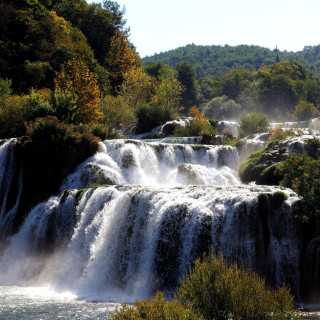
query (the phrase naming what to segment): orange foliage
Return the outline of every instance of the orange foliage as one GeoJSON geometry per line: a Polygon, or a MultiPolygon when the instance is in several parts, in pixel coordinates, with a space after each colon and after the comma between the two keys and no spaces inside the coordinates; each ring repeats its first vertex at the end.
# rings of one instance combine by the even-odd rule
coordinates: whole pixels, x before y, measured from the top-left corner
{"type": "Polygon", "coordinates": [[[190,110],[189,114],[195,118],[195,120],[196,120],[204,124],[207,124],[208,120],[208,119],[203,113],[198,110],[196,106],[193,106],[190,110]]]}
{"type": "Polygon", "coordinates": [[[55,87],[57,91],[66,91],[72,94],[76,102],[78,110],[77,111],[77,122],[82,123],[89,123],[96,124],[99,119],[103,118],[103,115],[98,106],[101,100],[101,95],[98,84],[97,78],[94,74],[90,72],[87,66],[84,62],[75,59],[71,59],[68,63],[65,69],[62,70],[57,76],[55,80],[55,87]]]}
{"type": "Polygon", "coordinates": [[[106,62],[106,66],[109,72],[109,76],[114,86],[117,86],[121,84],[123,80],[126,73],[134,67],[135,63],[135,56],[133,52],[128,45],[128,42],[124,34],[119,30],[117,30],[115,35],[111,39],[110,48],[106,62]]]}

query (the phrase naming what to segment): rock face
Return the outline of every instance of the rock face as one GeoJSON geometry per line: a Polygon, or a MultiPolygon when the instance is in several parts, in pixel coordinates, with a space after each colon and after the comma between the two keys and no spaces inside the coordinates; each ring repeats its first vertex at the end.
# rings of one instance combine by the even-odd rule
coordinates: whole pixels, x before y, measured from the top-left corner
{"type": "Polygon", "coordinates": [[[241,180],[246,183],[253,181],[256,181],[257,184],[276,185],[279,181],[273,174],[276,165],[283,161],[292,153],[294,153],[300,156],[305,152],[308,156],[314,157],[318,156],[319,142],[313,138],[315,136],[305,135],[304,136],[289,138],[283,141],[278,141],[270,142],[267,148],[250,155],[247,159],[243,161],[239,168],[239,175],[241,180]]]}

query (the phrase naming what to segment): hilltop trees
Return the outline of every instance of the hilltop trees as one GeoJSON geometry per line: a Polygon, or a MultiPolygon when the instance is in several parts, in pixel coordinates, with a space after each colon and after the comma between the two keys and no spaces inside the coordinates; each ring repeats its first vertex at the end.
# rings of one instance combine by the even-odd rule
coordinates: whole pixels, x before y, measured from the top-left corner
{"type": "Polygon", "coordinates": [[[191,44],[183,47],[178,48],[152,56],[143,58],[143,61],[146,66],[160,62],[165,63],[175,68],[177,64],[185,60],[189,61],[196,68],[197,78],[206,77],[214,78],[212,77],[220,76],[232,70],[239,69],[246,69],[254,72],[264,67],[268,68],[275,63],[282,61],[294,62],[305,67],[311,73],[316,76],[320,77],[320,45],[312,47],[305,47],[304,50],[296,53],[269,49],[257,46],[242,45],[234,46],[227,45],[223,46],[207,45],[207,46],[191,44]]]}

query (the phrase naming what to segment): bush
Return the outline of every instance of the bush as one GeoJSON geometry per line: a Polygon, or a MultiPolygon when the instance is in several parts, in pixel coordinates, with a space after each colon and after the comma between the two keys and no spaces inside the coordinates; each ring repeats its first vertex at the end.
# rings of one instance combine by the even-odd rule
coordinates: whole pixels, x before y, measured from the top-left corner
{"type": "Polygon", "coordinates": [[[106,125],[100,124],[96,124],[98,125],[89,125],[88,127],[92,134],[97,137],[101,139],[103,141],[107,139],[111,134],[108,126],[106,125]]]}
{"type": "Polygon", "coordinates": [[[276,172],[277,166],[278,165],[274,164],[264,169],[260,174],[256,181],[256,184],[263,185],[279,185],[279,183],[281,179],[276,172]]]}
{"type": "Polygon", "coordinates": [[[240,121],[240,131],[242,136],[245,136],[250,134],[257,133],[267,132],[269,128],[269,121],[267,115],[254,112],[241,116],[240,121]]]}
{"type": "Polygon", "coordinates": [[[186,307],[191,306],[194,310],[198,312],[206,319],[250,319],[254,320],[265,319],[289,319],[300,318],[294,312],[294,301],[288,287],[284,285],[276,291],[271,290],[266,288],[265,281],[255,274],[250,272],[246,269],[238,266],[234,264],[228,267],[226,262],[220,254],[217,258],[212,253],[194,261],[194,266],[189,272],[186,277],[182,279],[181,284],[176,294],[176,298],[180,303],[186,307]]]}
{"type": "Polygon", "coordinates": [[[0,78],[0,103],[5,99],[9,97],[10,96],[12,92],[11,88],[12,82],[11,80],[7,79],[0,78]]]}
{"type": "Polygon", "coordinates": [[[147,104],[142,104],[137,107],[136,111],[137,123],[136,133],[145,133],[150,131],[155,127],[160,125],[163,124],[168,121],[173,120],[172,116],[168,110],[147,104]]]}
{"type": "Polygon", "coordinates": [[[319,115],[319,111],[316,108],[313,103],[311,103],[304,101],[300,101],[295,107],[294,113],[293,114],[295,119],[298,121],[310,120],[318,115],[319,115]]]}
{"type": "Polygon", "coordinates": [[[157,292],[155,299],[149,299],[142,301],[136,301],[134,306],[130,306],[127,304],[122,305],[121,309],[116,309],[115,313],[111,315],[111,319],[116,320],[124,320],[126,319],[137,320],[143,319],[152,320],[199,320],[204,318],[192,311],[191,307],[184,307],[176,301],[165,301],[164,296],[162,292],[157,292]]]}
{"type": "Polygon", "coordinates": [[[25,107],[24,109],[25,101],[25,96],[22,97],[15,95],[9,97],[4,100],[0,109],[0,138],[7,138],[18,137],[24,135],[26,131],[24,123],[26,114],[25,107]]]}
{"type": "Polygon", "coordinates": [[[287,136],[286,132],[280,128],[277,128],[273,130],[269,138],[268,139],[269,141],[273,141],[277,140],[277,141],[285,139],[287,136]]]}
{"type": "Polygon", "coordinates": [[[203,113],[208,117],[212,118],[213,117],[220,119],[229,119],[234,118],[239,116],[241,112],[242,106],[238,103],[231,99],[230,99],[226,96],[220,96],[214,98],[203,106],[202,109],[203,113]]]}
{"type": "Polygon", "coordinates": [[[110,131],[117,130],[123,130],[127,129],[131,127],[135,124],[137,120],[132,108],[128,104],[122,96],[118,96],[114,97],[110,95],[106,95],[101,102],[99,106],[104,116],[99,122],[105,124],[110,128],[110,131]]]}
{"type": "Polygon", "coordinates": [[[44,96],[39,93],[32,91],[30,95],[26,96],[26,99],[24,107],[25,108],[26,116],[24,120],[29,121],[33,120],[37,118],[49,116],[54,116],[55,112],[53,107],[48,100],[46,100],[44,96]]]}
{"type": "Polygon", "coordinates": [[[73,123],[75,120],[77,116],[77,107],[76,102],[73,97],[72,94],[66,91],[64,92],[60,90],[57,90],[54,95],[53,104],[54,105],[55,115],[59,120],[63,121],[67,121],[71,123],[73,123]]]}
{"type": "Polygon", "coordinates": [[[280,183],[281,186],[287,187],[298,193],[298,195],[302,197],[300,210],[297,213],[297,218],[302,222],[315,222],[314,225],[317,225],[317,234],[320,233],[319,219],[320,217],[320,160],[313,159],[305,154],[300,157],[293,153],[287,159],[277,166],[276,173],[283,178],[280,183]]]}

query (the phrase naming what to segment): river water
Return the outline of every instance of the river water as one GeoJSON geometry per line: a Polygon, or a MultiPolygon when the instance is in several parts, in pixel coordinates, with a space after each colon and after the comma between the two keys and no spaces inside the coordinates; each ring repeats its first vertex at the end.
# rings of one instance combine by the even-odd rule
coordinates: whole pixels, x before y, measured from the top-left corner
{"type": "Polygon", "coordinates": [[[68,320],[79,319],[89,320],[104,319],[110,319],[109,315],[121,303],[97,301],[90,301],[79,298],[73,294],[67,292],[59,293],[48,288],[44,287],[31,287],[9,286],[0,286],[0,319],[10,319],[14,320],[29,319],[45,320],[62,319],[68,320]]]}

